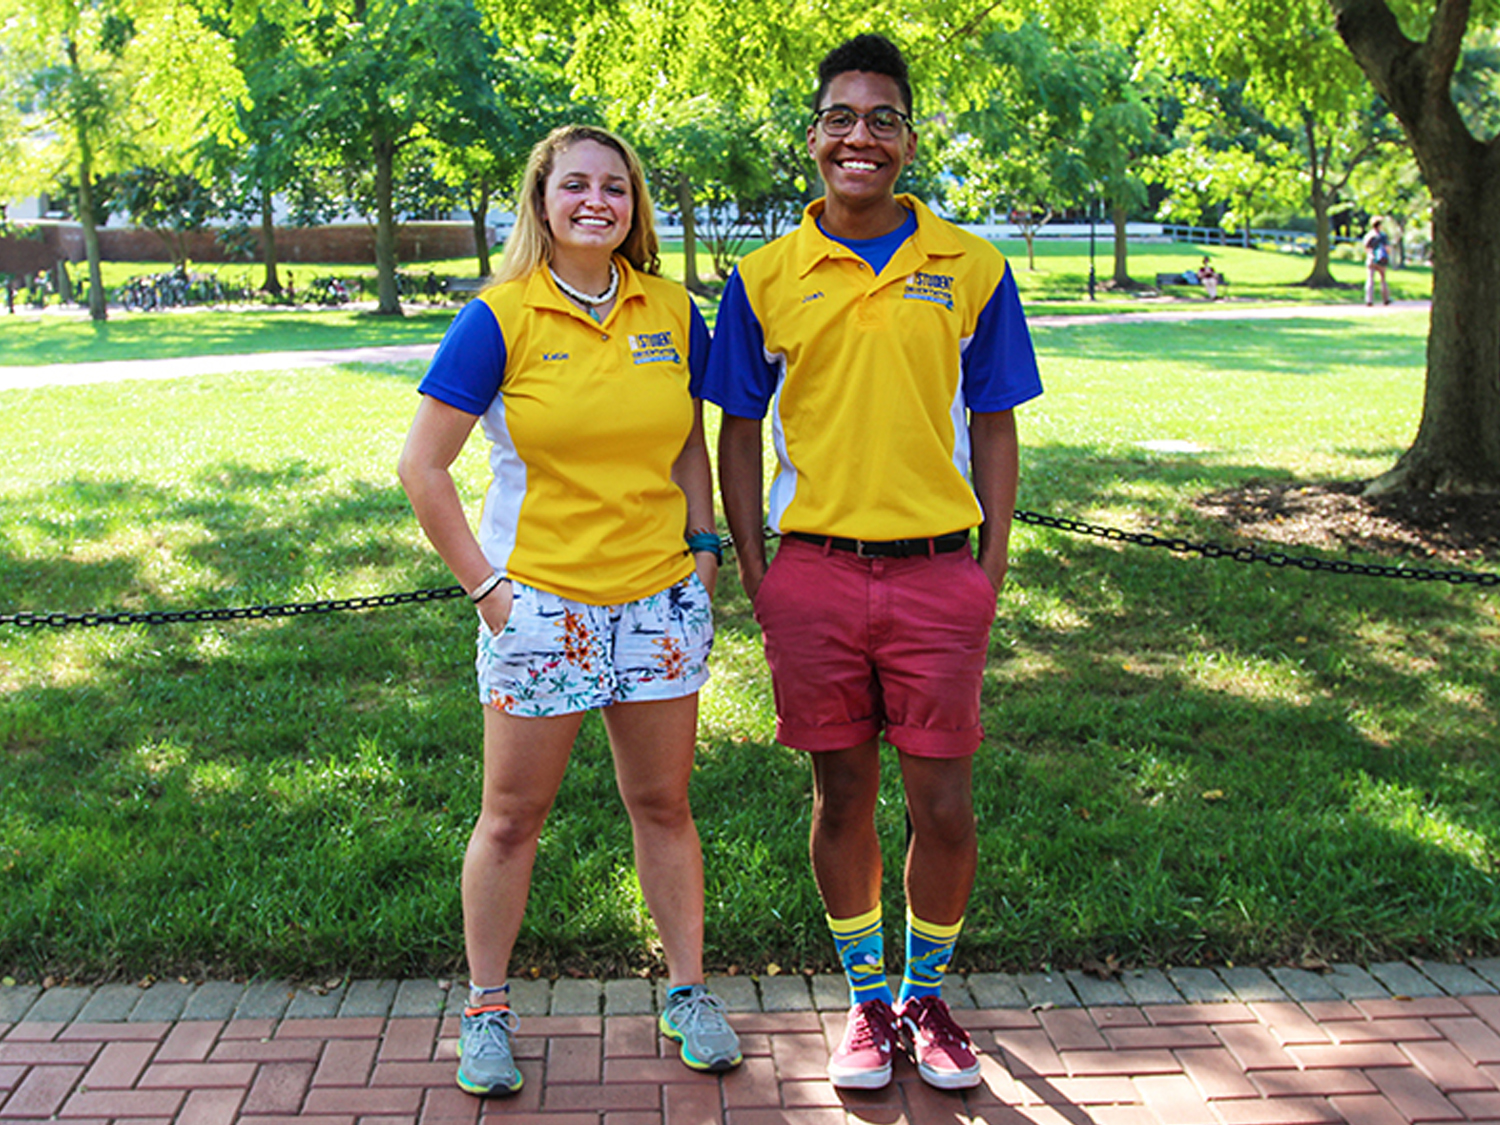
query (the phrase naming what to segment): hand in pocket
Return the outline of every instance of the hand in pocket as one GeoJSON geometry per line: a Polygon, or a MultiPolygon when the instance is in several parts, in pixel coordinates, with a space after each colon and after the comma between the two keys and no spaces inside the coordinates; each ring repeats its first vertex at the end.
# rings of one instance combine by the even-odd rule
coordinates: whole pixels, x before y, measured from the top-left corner
{"type": "Polygon", "coordinates": [[[513,585],[508,578],[500,582],[493,591],[478,604],[477,609],[482,621],[491,634],[497,636],[503,631],[512,610],[514,595],[513,585]]]}

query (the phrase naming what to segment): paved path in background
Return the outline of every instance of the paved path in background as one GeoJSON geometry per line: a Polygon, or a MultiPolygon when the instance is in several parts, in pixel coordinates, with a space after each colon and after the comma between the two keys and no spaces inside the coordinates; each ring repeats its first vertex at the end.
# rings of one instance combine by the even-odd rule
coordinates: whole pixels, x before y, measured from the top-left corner
{"type": "MultiPolygon", "coordinates": [[[[89,384],[134,379],[165,379],[234,372],[292,369],[350,363],[395,364],[430,360],[438,344],[429,344],[142,360],[27,366],[0,366],[0,391],[42,386],[89,384]]],[[[1380,316],[1386,309],[1347,304],[1329,305],[1288,305],[1239,308],[1228,302],[1215,303],[1183,301],[1148,311],[1073,315],[1036,315],[1027,319],[1035,327],[1072,327],[1095,323],[1122,323],[1198,319],[1223,320],[1349,317],[1353,315],[1380,316]]],[[[1429,308],[1428,301],[1396,301],[1391,308],[1429,308]]]]}
{"type": "Polygon", "coordinates": [[[663,1046],[654,1025],[662,984],[643,980],[514,981],[512,998],[522,1020],[516,1048],[526,1086],[514,1099],[480,1101],[452,1085],[459,991],[432,980],[361,980],[313,991],[281,982],[0,987],[0,1121],[7,1125],[455,1125],[733,1125],[929,1125],[1292,1125],[1298,1123],[1500,1122],[1500,959],[1458,964],[1334,965],[1328,972],[1245,968],[1150,970],[1103,981],[1083,974],[975,974],[950,978],[945,994],[982,1054],[983,1084],[962,1094],[934,1091],[901,1059],[892,1086],[877,1092],[836,1092],[823,1076],[829,1050],[842,1032],[846,992],[840,976],[721,977],[712,979],[743,1039],[745,1064],[722,1078],[691,1073],[663,1046]]]}
{"type": "Polygon", "coordinates": [[[1161,303],[1149,311],[1066,315],[1041,314],[1027,317],[1028,324],[1035,326],[1060,327],[1079,326],[1091,323],[1138,323],[1154,321],[1282,319],[1295,318],[1345,318],[1351,316],[1379,317],[1392,310],[1430,309],[1430,300],[1393,301],[1389,307],[1372,307],[1350,303],[1323,305],[1299,305],[1287,304],[1240,307],[1229,301],[1181,300],[1161,303]]]}
{"type": "Polygon", "coordinates": [[[91,384],[134,379],[167,379],[236,372],[292,369],[352,363],[393,364],[430,360],[436,349],[436,342],[430,344],[260,353],[249,354],[24,366],[0,366],[0,391],[39,386],[91,384]]]}

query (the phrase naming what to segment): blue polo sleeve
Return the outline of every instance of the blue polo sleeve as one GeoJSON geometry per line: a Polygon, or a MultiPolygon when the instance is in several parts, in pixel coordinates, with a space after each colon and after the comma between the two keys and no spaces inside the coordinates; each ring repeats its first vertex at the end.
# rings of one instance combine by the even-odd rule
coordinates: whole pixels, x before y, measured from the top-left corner
{"type": "Polygon", "coordinates": [[[422,393],[470,414],[484,415],[500,391],[507,355],[502,331],[492,309],[483,300],[472,300],[462,308],[449,327],[418,389],[422,393]]]}
{"type": "Polygon", "coordinates": [[[962,359],[964,401],[969,410],[982,413],[1005,411],[1043,393],[1034,350],[1021,305],[1017,286],[1007,261],[1001,280],[978,317],[975,330],[964,349],[962,359]]]}
{"type": "Polygon", "coordinates": [[[689,295],[688,299],[690,314],[688,358],[690,394],[695,398],[703,398],[703,388],[710,352],[710,337],[705,320],[695,301],[689,295]]]}
{"type": "Polygon", "coordinates": [[[778,371],[765,357],[764,332],[750,304],[740,273],[737,268],[727,281],[720,303],[701,397],[720,406],[727,413],[738,417],[764,418],[776,388],[778,371]]]}

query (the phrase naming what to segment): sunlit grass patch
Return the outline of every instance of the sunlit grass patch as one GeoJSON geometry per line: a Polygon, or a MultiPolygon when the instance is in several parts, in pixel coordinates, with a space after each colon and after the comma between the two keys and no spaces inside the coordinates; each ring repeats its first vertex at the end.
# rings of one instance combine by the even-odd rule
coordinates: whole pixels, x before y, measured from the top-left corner
{"type": "Polygon", "coordinates": [[[1265,702],[1280,701],[1304,705],[1312,700],[1311,686],[1294,657],[1277,656],[1263,657],[1237,657],[1211,652],[1203,652],[1183,659],[1180,664],[1194,682],[1205,689],[1248,700],[1265,702]]]}
{"type": "Polygon", "coordinates": [[[1416,843],[1454,855],[1492,874],[1495,870],[1496,855],[1492,837],[1460,823],[1448,816],[1434,795],[1412,787],[1376,780],[1361,772],[1346,780],[1356,812],[1374,824],[1416,843]]]}
{"type": "Polygon", "coordinates": [[[699,738],[705,741],[755,742],[770,743],[774,737],[774,707],[758,638],[722,628],[716,635],[711,667],[712,677],[700,696],[699,738]]]}

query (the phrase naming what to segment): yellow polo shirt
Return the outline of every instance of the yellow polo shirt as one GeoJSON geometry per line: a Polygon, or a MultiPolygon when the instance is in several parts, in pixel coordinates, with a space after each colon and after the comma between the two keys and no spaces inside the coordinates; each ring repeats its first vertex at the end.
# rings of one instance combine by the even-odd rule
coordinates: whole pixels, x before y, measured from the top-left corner
{"type": "Polygon", "coordinates": [[[525,583],[586,604],[615,605],[652,595],[686,577],[694,567],[685,545],[687,500],[670,473],[692,430],[694,398],[706,358],[708,335],[700,314],[681,285],[638,272],[616,257],[622,275],[616,305],[600,325],[562,296],[545,269],[483,291],[456,316],[419,389],[459,409],[478,415],[491,448],[492,479],[479,528],[479,543],[492,567],[525,583]]]}
{"type": "Polygon", "coordinates": [[[733,415],[758,419],[770,414],[779,469],[769,494],[769,524],[773,529],[874,540],[934,536],[975,526],[984,518],[969,479],[968,413],[1008,410],[1042,392],[1036,361],[1009,265],[995,246],[937,217],[920,202],[905,194],[896,198],[916,215],[916,229],[878,273],[855,251],[824,234],[817,223],[824,201],[811,203],[797,229],[743,258],[722,297],[702,396],[733,415]]]}

